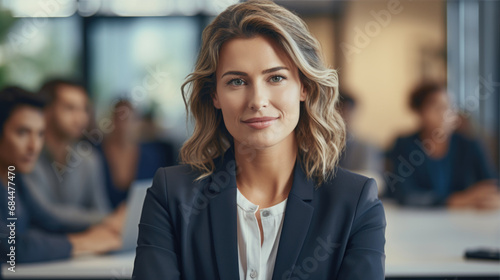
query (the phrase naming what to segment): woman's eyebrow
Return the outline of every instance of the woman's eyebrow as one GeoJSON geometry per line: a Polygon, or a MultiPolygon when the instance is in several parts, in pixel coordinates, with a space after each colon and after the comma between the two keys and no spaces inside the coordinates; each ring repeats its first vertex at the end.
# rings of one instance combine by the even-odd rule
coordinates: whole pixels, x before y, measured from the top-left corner
{"type": "MultiPolygon", "coordinates": [[[[270,68],[262,71],[261,73],[264,74],[266,74],[274,72],[281,70],[289,70],[289,68],[282,66],[278,66],[276,67],[270,68]]],[[[233,75],[244,76],[248,76],[248,74],[244,72],[238,71],[227,71],[229,72],[225,72],[221,77],[221,78],[227,75],[233,75]]]]}
{"type": "Polygon", "coordinates": [[[248,74],[244,72],[236,71],[227,71],[229,72],[225,72],[221,77],[221,78],[227,75],[235,75],[244,76],[248,76],[248,74]]]}
{"type": "Polygon", "coordinates": [[[262,71],[262,74],[265,74],[275,72],[281,70],[290,70],[286,67],[282,66],[277,66],[279,67],[275,67],[262,71]]]}

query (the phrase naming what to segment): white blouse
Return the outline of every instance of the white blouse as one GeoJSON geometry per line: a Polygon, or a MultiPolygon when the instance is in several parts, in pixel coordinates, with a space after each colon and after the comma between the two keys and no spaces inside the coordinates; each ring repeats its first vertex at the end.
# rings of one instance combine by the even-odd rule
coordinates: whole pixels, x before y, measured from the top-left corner
{"type": "Polygon", "coordinates": [[[242,195],[238,188],[237,193],[237,229],[238,247],[239,269],[239,275],[241,280],[263,280],[272,279],[273,272],[282,228],[284,213],[286,206],[287,199],[277,204],[267,208],[259,209],[259,205],[255,205],[242,195]],[[255,213],[259,210],[261,219],[264,240],[261,247],[261,237],[258,222],[255,213]]]}

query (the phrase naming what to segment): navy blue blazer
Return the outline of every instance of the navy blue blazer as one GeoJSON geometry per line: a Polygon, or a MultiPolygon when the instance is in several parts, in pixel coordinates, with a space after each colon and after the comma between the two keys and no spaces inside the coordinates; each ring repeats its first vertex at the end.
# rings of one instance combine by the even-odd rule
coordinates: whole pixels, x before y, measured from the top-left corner
{"type": "MultiPolygon", "coordinates": [[[[216,168],[212,175],[201,180],[193,182],[199,174],[186,165],[163,168],[157,171],[144,203],[139,229],[138,243],[132,279],[141,280],[164,279],[239,280],[237,239],[236,166],[233,152],[229,151],[215,160],[216,168]]],[[[377,187],[374,180],[338,168],[334,178],[315,189],[313,181],[307,178],[298,160],[294,168],[292,187],[288,197],[272,280],[293,279],[350,279],[371,280],[384,279],[385,216],[382,204],[377,195],[377,187]]]]}

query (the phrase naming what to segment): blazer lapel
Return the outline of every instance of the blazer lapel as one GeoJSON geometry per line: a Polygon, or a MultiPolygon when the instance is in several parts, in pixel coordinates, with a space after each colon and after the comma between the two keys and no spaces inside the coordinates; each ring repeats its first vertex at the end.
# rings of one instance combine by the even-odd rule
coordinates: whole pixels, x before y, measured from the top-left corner
{"type": "Polygon", "coordinates": [[[211,193],[218,193],[210,201],[209,206],[211,230],[212,230],[216,259],[219,275],[221,280],[232,280],[239,279],[239,271],[237,241],[237,215],[236,192],[235,167],[235,162],[228,151],[224,155],[223,161],[216,164],[216,169],[212,176],[211,184],[208,187],[211,193]]]}
{"type": "MultiPolygon", "coordinates": [[[[210,193],[217,193],[210,201],[209,205],[211,230],[212,230],[217,266],[221,280],[232,280],[239,279],[239,272],[237,238],[237,213],[236,194],[237,190],[235,172],[236,166],[233,153],[230,148],[216,164],[216,170],[212,175],[208,188],[210,193]]],[[[288,279],[295,265],[307,234],[314,210],[310,203],[313,197],[314,182],[308,179],[302,169],[299,161],[297,159],[294,169],[294,176],[292,186],[287,203],[272,280],[288,279]]]]}
{"type": "Polygon", "coordinates": [[[273,275],[273,280],[289,279],[290,275],[294,268],[306,237],[314,210],[309,201],[312,200],[314,188],[314,181],[308,180],[300,165],[298,160],[295,165],[292,188],[288,197],[284,218],[273,275]]]}

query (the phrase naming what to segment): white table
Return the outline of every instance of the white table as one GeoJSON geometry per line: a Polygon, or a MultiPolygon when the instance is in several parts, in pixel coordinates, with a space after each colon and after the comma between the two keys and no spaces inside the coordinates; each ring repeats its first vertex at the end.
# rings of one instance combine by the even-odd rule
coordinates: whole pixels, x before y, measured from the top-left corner
{"type": "Polygon", "coordinates": [[[426,277],[430,276],[441,277],[488,276],[500,276],[500,262],[492,261],[467,260],[463,257],[466,249],[481,247],[500,248],[500,211],[490,212],[480,212],[472,210],[418,209],[410,209],[400,208],[392,204],[385,204],[387,224],[386,235],[386,276],[395,277],[426,277]]]}
{"type": "MultiPolygon", "coordinates": [[[[500,211],[486,213],[469,210],[417,209],[409,209],[401,208],[389,203],[385,203],[386,215],[388,224],[386,234],[386,277],[429,277],[500,276],[500,262],[464,260],[463,256],[466,249],[483,246],[492,247],[500,247],[500,211]]],[[[133,266],[134,256],[133,252],[123,254],[99,256],[87,256],[65,261],[24,265],[18,265],[16,273],[8,272],[4,264],[3,273],[5,279],[39,278],[52,279],[62,278],[97,279],[126,279],[131,277],[133,266]]]]}
{"type": "Polygon", "coordinates": [[[6,270],[6,266],[2,265],[2,276],[6,279],[70,279],[74,278],[79,279],[130,279],[132,274],[135,252],[110,255],[92,256],[84,256],[65,261],[59,261],[33,264],[17,265],[15,273],[6,270]]]}

